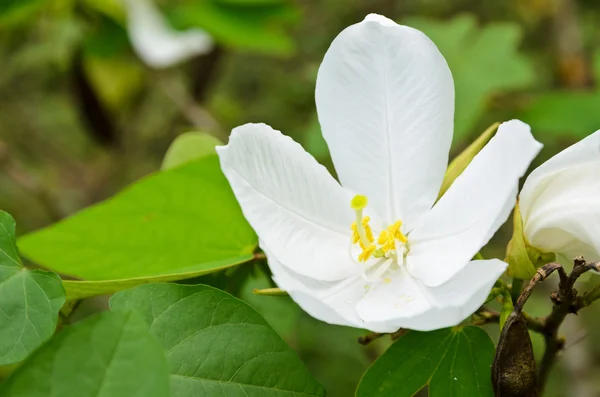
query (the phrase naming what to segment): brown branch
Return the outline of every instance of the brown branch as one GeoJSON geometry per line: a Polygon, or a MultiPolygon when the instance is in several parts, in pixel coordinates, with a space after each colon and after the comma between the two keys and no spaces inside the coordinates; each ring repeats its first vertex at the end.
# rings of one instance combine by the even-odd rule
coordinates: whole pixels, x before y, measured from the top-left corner
{"type": "Polygon", "coordinates": [[[358,343],[365,346],[378,339],[389,334],[392,341],[394,341],[398,339],[402,336],[406,334],[410,330],[402,328],[392,333],[382,333],[372,332],[358,338],[358,343]]]}
{"type": "Polygon", "coordinates": [[[518,299],[514,309],[515,312],[519,313],[522,311],[523,307],[529,298],[534,289],[537,284],[543,281],[551,274],[556,270],[558,270],[561,278],[562,279],[567,276],[561,264],[553,262],[543,266],[537,270],[536,274],[523,291],[518,299]]]}
{"type": "Polygon", "coordinates": [[[253,260],[259,261],[263,261],[267,259],[265,254],[262,252],[257,252],[253,254],[253,260]]]}
{"type": "MultiPolygon", "coordinates": [[[[483,308],[474,314],[475,315],[481,318],[477,320],[473,320],[472,325],[480,326],[487,324],[496,324],[500,322],[500,313],[483,308]]],[[[525,312],[521,312],[522,317],[529,330],[539,333],[543,333],[544,320],[539,318],[533,317],[525,312]]]]}
{"type": "Polygon", "coordinates": [[[362,336],[358,338],[358,343],[364,346],[365,346],[378,339],[389,334],[383,333],[372,332],[370,333],[362,336]]]}
{"type": "Polygon", "coordinates": [[[562,276],[559,285],[559,290],[551,294],[551,298],[554,304],[551,314],[545,319],[543,331],[546,348],[541,363],[538,378],[538,382],[539,390],[542,391],[550,371],[554,363],[559,352],[564,348],[565,342],[564,338],[558,337],[558,329],[568,314],[572,313],[576,314],[581,307],[574,284],[581,275],[590,270],[598,268],[598,263],[587,264],[583,257],[578,257],[574,259],[574,267],[571,273],[568,277],[562,276]]]}
{"type": "Polygon", "coordinates": [[[473,314],[475,316],[480,318],[472,321],[472,325],[479,326],[489,324],[499,323],[500,319],[500,313],[495,311],[489,310],[483,307],[473,314]]]}
{"type": "MultiPolygon", "coordinates": [[[[565,339],[558,336],[558,329],[568,314],[572,313],[576,314],[578,310],[590,304],[595,300],[600,298],[600,285],[589,293],[580,298],[574,285],[577,280],[581,275],[590,270],[600,270],[600,263],[593,263],[587,264],[583,257],[578,257],[573,260],[574,264],[573,269],[569,275],[559,263],[553,262],[545,265],[538,269],[536,274],[521,293],[509,318],[513,323],[526,325],[527,329],[543,334],[546,346],[537,377],[537,389],[541,394],[549,373],[555,361],[558,354],[565,347],[565,339]],[[558,290],[552,293],[551,298],[554,305],[552,311],[547,317],[540,319],[533,318],[522,311],[524,306],[537,285],[551,275],[555,270],[559,276],[558,290]]],[[[495,367],[503,371],[496,377],[502,380],[512,370],[508,362],[502,360],[512,360],[513,353],[506,353],[504,358],[500,357],[498,348],[494,362],[495,367]]],[[[505,325],[503,335],[508,332],[505,325]]]]}

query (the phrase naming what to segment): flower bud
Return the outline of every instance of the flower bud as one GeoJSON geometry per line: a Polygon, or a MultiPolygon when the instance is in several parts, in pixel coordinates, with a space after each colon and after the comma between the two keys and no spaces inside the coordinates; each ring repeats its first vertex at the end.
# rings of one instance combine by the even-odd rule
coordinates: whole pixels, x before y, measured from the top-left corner
{"type": "Polygon", "coordinates": [[[514,209],[513,222],[513,235],[507,247],[505,260],[509,265],[507,272],[510,277],[520,279],[530,279],[536,274],[536,265],[541,255],[540,252],[527,244],[523,231],[523,224],[520,209],[518,201],[514,209]]]}
{"type": "Polygon", "coordinates": [[[455,158],[449,165],[446,171],[438,197],[438,199],[447,191],[457,177],[461,175],[473,159],[490,140],[494,135],[500,124],[501,123],[496,122],[489,127],[473,142],[455,158]]]}

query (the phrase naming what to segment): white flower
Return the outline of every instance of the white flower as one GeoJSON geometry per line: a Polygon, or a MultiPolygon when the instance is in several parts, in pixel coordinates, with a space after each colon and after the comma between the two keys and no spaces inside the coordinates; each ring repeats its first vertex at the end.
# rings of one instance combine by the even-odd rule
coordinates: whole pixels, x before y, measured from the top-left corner
{"type": "Polygon", "coordinates": [[[291,139],[263,124],[248,124],[234,129],[228,145],[218,148],[222,169],[229,181],[246,217],[257,233],[277,284],[311,315],[329,323],[365,328],[380,332],[391,332],[401,327],[419,330],[430,330],[455,325],[471,314],[483,303],[495,281],[505,270],[506,264],[500,260],[470,261],[507,218],[515,202],[518,181],[541,146],[531,135],[527,125],[515,120],[502,124],[496,135],[434,206],[447,165],[453,127],[454,91],[452,77],[445,60],[431,41],[421,32],[377,15],[370,15],[362,22],[348,27],[332,43],[319,70],[316,91],[316,102],[323,134],[329,146],[341,185],[298,144],[291,139]]]}
{"type": "Polygon", "coordinates": [[[138,55],[145,63],[154,68],[165,68],[179,63],[198,55],[209,52],[213,46],[213,41],[207,33],[199,29],[189,29],[185,31],[178,31],[171,27],[151,0],[125,0],[127,14],[128,34],[134,49],[138,55]]]}
{"type": "Polygon", "coordinates": [[[527,179],[521,192],[519,202],[523,223],[523,233],[529,244],[544,253],[556,253],[569,259],[582,254],[587,261],[600,261],[600,130],[589,136],[558,154],[533,171],[527,179]]]}

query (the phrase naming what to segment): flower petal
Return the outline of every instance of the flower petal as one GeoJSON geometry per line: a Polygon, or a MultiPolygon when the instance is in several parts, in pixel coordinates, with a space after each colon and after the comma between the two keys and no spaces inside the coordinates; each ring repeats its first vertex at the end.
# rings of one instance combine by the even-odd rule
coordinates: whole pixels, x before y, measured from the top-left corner
{"type": "Polygon", "coordinates": [[[356,304],[364,294],[364,282],[360,276],[355,276],[344,280],[333,282],[321,281],[297,274],[284,265],[272,254],[267,246],[261,241],[260,245],[269,258],[269,266],[273,275],[273,279],[281,289],[286,291],[297,304],[312,317],[330,324],[362,328],[363,326],[356,312],[356,304]]]}
{"type": "Polygon", "coordinates": [[[493,285],[506,268],[507,264],[498,259],[481,261],[472,261],[450,281],[438,287],[432,288],[424,286],[406,272],[399,271],[389,284],[382,283],[373,288],[359,303],[357,307],[359,315],[365,322],[364,327],[382,329],[386,332],[393,332],[401,328],[423,331],[428,331],[457,325],[476,311],[485,301],[493,285]]]}
{"type": "Polygon", "coordinates": [[[148,65],[155,68],[165,68],[199,55],[209,52],[213,46],[213,41],[207,33],[198,29],[191,29],[184,31],[178,31],[170,27],[155,5],[152,0],[126,0],[128,31],[131,42],[138,56],[148,65]]]}
{"type": "Polygon", "coordinates": [[[402,327],[413,329],[419,329],[413,327],[412,318],[418,318],[434,308],[423,292],[423,289],[419,282],[410,275],[404,267],[402,267],[390,275],[388,282],[381,282],[372,284],[368,292],[363,299],[358,302],[357,309],[359,317],[364,321],[367,327],[372,323],[379,324],[388,324],[387,331],[392,332],[402,327]]]}
{"type": "Polygon", "coordinates": [[[389,223],[401,219],[404,223],[403,231],[408,232],[416,220],[433,205],[439,191],[447,164],[453,129],[454,91],[452,76],[445,60],[434,44],[420,31],[404,26],[378,15],[369,15],[365,20],[342,31],[332,43],[319,69],[316,90],[316,102],[320,123],[342,185],[368,197],[377,212],[389,223]]]}
{"type": "Polygon", "coordinates": [[[437,287],[425,287],[428,295],[435,306],[441,308],[454,308],[455,324],[457,324],[478,309],[485,301],[494,284],[504,272],[508,265],[504,262],[498,259],[492,259],[488,260],[477,260],[469,262],[462,270],[447,282],[437,287]]]}
{"type": "Polygon", "coordinates": [[[600,131],[598,131],[566,149],[543,164],[529,175],[520,194],[519,202],[524,226],[524,233],[529,243],[542,251],[559,253],[570,259],[581,254],[589,261],[600,261],[600,199],[600,131]]]}
{"type": "Polygon", "coordinates": [[[408,271],[427,286],[438,286],[446,282],[465,267],[472,257],[489,241],[496,231],[506,220],[515,203],[519,178],[524,174],[533,158],[537,155],[542,145],[532,137],[529,126],[517,120],[502,123],[495,137],[485,146],[434,207],[422,220],[409,236],[410,250],[407,260],[408,271]]]}
{"type": "Polygon", "coordinates": [[[353,263],[349,254],[351,231],[350,227],[355,215],[349,205],[351,197],[333,178],[324,167],[317,163],[299,144],[264,124],[247,124],[233,130],[228,146],[217,147],[223,172],[229,181],[245,216],[260,238],[280,261],[297,273],[325,281],[340,280],[358,272],[358,264],[353,263]]]}

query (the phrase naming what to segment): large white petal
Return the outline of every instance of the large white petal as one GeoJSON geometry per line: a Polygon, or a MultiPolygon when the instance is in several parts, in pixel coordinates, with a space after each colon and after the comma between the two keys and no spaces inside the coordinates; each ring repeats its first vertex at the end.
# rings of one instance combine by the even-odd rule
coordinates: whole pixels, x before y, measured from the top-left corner
{"type": "Polygon", "coordinates": [[[493,285],[506,268],[506,264],[498,259],[481,261],[472,261],[454,277],[446,283],[438,287],[427,287],[411,277],[409,273],[400,271],[395,274],[390,284],[382,283],[375,286],[357,305],[359,315],[365,322],[365,328],[375,327],[390,332],[403,328],[424,331],[428,331],[457,325],[476,311],[485,301],[493,285]]]}
{"type": "Polygon", "coordinates": [[[319,69],[316,90],[316,102],[320,123],[342,185],[367,196],[377,212],[388,222],[403,220],[405,232],[410,230],[417,219],[432,206],[437,196],[446,169],[453,128],[454,90],[452,76],[445,60],[431,40],[421,32],[412,28],[398,25],[389,19],[376,15],[369,15],[365,20],[342,31],[332,43],[319,69]]]}
{"type": "Polygon", "coordinates": [[[432,304],[427,298],[420,283],[410,275],[404,267],[402,267],[388,276],[387,282],[383,281],[372,284],[368,292],[363,299],[361,299],[357,306],[358,316],[367,324],[376,323],[389,324],[388,331],[392,332],[401,327],[409,328],[413,329],[411,320],[419,317],[434,308],[432,304]]]}
{"type": "Polygon", "coordinates": [[[233,129],[228,146],[217,147],[223,171],[230,183],[246,218],[262,240],[279,260],[296,272],[316,279],[329,281],[343,279],[358,272],[358,265],[351,260],[349,253],[351,233],[350,227],[355,215],[349,206],[351,195],[344,190],[323,167],[298,144],[265,124],[247,124],[233,129]]]}
{"type": "Polygon", "coordinates": [[[461,321],[471,314],[484,303],[490,291],[494,284],[504,272],[508,265],[504,262],[498,259],[491,259],[489,260],[477,260],[469,262],[462,270],[447,282],[437,287],[424,287],[430,299],[435,306],[441,308],[455,308],[456,323],[461,321]]]}
{"type": "Polygon", "coordinates": [[[600,261],[600,130],[584,139],[555,156],[533,171],[527,179],[520,195],[520,205],[524,226],[524,233],[530,244],[546,252],[558,252],[570,258],[581,254],[589,261],[600,261]]]}
{"type": "Polygon", "coordinates": [[[269,266],[273,275],[273,279],[280,288],[286,291],[301,308],[313,317],[330,324],[349,326],[359,328],[364,327],[356,312],[356,304],[364,294],[364,280],[359,276],[354,276],[344,280],[332,282],[320,281],[294,272],[282,264],[268,248],[265,243],[261,241],[261,246],[269,258],[269,266]]]}
{"type": "Polygon", "coordinates": [[[502,123],[496,134],[452,185],[431,211],[427,213],[409,236],[410,250],[407,260],[408,271],[426,285],[435,286],[443,284],[465,267],[470,260],[491,238],[497,230],[506,220],[515,203],[519,179],[526,171],[531,161],[543,146],[532,137],[529,126],[517,120],[502,123]]]}
{"type": "Polygon", "coordinates": [[[201,54],[209,52],[213,46],[213,41],[207,33],[199,29],[191,29],[184,31],[178,31],[170,27],[155,5],[152,0],[126,0],[128,32],[133,48],[141,59],[150,66],[156,68],[163,68],[171,66],[201,54]]]}

